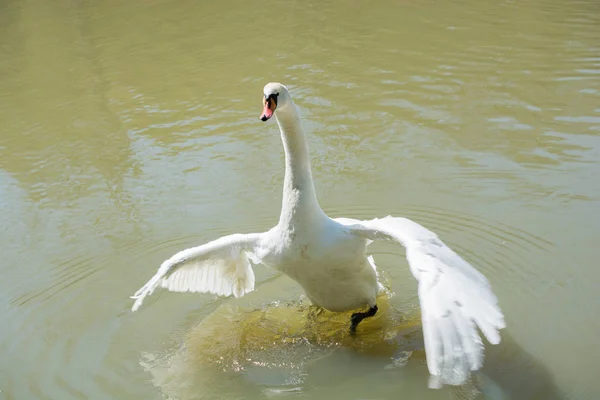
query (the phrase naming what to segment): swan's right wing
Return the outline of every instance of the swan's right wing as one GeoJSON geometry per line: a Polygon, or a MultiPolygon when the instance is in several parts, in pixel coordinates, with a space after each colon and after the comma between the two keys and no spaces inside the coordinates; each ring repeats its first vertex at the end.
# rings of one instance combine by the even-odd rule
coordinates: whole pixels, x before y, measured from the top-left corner
{"type": "Polygon", "coordinates": [[[235,234],[226,236],[200,246],[181,251],[162,263],[156,274],[141,288],[132,297],[135,301],[132,307],[132,311],[136,311],[141,305],[145,297],[153,293],[156,288],[160,287],[177,292],[195,292],[210,293],[223,296],[233,295],[236,297],[240,297],[254,289],[255,277],[248,258],[253,258],[260,245],[262,234],[235,234]]]}

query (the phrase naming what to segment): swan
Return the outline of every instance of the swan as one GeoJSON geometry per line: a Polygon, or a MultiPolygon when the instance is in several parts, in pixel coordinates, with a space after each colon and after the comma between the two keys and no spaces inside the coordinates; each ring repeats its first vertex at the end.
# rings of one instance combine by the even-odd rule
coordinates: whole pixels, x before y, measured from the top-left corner
{"type": "Polygon", "coordinates": [[[158,287],[177,292],[197,292],[239,297],[255,289],[255,278],[252,265],[261,264],[286,274],[299,284],[313,304],[333,312],[358,311],[351,315],[349,330],[352,335],[361,321],[377,313],[376,297],[381,287],[372,256],[367,256],[366,247],[373,241],[387,241],[403,245],[412,275],[417,280],[427,365],[430,374],[429,387],[438,388],[444,384],[459,385],[467,380],[471,372],[482,368],[484,347],[477,327],[492,345],[500,342],[499,330],[505,327],[504,317],[489,283],[483,275],[442,242],[436,234],[410,219],[389,216],[370,220],[359,220],[347,218],[331,218],[320,208],[313,183],[308,145],[298,111],[287,88],[279,83],[269,83],[264,87],[263,110],[260,119],[267,122],[274,114],[280,130],[285,154],[285,172],[282,204],[279,221],[275,227],[263,233],[231,234],[199,246],[180,251],[162,263],[155,275],[133,295],[132,311],[136,311],[147,297],[158,287]]]}

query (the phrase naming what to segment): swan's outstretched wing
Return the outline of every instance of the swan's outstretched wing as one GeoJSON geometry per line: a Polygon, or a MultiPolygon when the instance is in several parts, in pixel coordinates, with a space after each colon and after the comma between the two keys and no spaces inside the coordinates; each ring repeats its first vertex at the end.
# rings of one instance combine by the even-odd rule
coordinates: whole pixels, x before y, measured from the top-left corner
{"type": "Polygon", "coordinates": [[[401,243],[406,249],[406,254],[412,274],[418,281],[418,292],[420,301],[428,369],[431,373],[430,386],[438,387],[442,384],[459,385],[468,378],[470,371],[478,370],[482,366],[483,358],[483,345],[476,328],[478,326],[490,343],[496,344],[500,342],[499,330],[505,327],[504,317],[497,303],[497,299],[485,277],[446,245],[432,232],[409,219],[389,217],[367,221],[360,221],[348,219],[338,219],[337,221],[349,227],[352,232],[370,240],[384,239],[401,243]]]}
{"type": "Polygon", "coordinates": [[[255,277],[248,258],[254,259],[263,234],[234,234],[225,236],[200,246],[181,251],[162,263],[156,274],[141,288],[132,297],[135,301],[131,310],[136,311],[141,305],[145,297],[151,294],[158,287],[178,292],[201,292],[227,296],[232,294],[236,297],[240,297],[254,289],[255,277]]]}

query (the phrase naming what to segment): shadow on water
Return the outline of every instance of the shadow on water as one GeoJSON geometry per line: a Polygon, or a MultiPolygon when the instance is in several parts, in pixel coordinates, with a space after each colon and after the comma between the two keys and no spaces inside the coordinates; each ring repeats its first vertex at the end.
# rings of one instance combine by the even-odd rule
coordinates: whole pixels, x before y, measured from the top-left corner
{"type": "Polygon", "coordinates": [[[391,300],[388,292],[379,297],[380,312],[373,318],[362,323],[355,338],[348,334],[349,313],[332,313],[319,310],[303,301],[279,302],[256,308],[240,304],[236,301],[224,303],[205,319],[187,331],[179,348],[164,355],[144,354],[141,364],[152,376],[152,382],[167,396],[181,399],[238,398],[269,398],[293,395],[320,399],[331,398],[342,385],[345,393],[353,393],[355,397],[396,398],[400,395],[423,398],[482,399],[561,399],[551,375],[504,330],[501,345],[487,347],[484,368],[461,387],[447,387],[438,391],[427,389],[427,372],[419,312],[405,313],[397,309],[391,300]]]}
{"type": "Polygon", "coordinates": [[[481,379],[489,388],[489,398],[540,400],[557,400],[563,398],[550,373],[545,367],[522,347],[516,341],[509,332],[503,330],[501,344],[494,346],[487,346],[486,351],[486,360],[481,372],[481,379]],[[503,393],[503,397],[494,397],[490,394],[499,392],[503,393]]]}

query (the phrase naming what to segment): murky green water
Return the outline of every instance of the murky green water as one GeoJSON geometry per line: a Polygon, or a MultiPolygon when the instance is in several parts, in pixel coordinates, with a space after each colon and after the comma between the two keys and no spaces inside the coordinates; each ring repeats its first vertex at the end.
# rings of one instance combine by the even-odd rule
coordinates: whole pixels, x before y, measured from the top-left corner
{"type": "MultiPolygon", "coordinates": [[[[600,302],[596,283],[600,278],[596,252],[600,234],[600,7],[596,1],[334,1],[78,1],[7,0],[0,4],[0,336],[0,399],[132,399],[191,398],[424,399],[481,398],[506,399],[600,398],[597,375],[600,302]],[[176,251],[228,233],[268,229],[278,221],[284,156],[275,123],[259,123],[262,87],[267,81],[281,81],[289,87],[306,120],[320,202],[329,215],[368,218],[390,214],[410,217],[434,230],[489,277],[505,313],[508,326],[501,345],[488,349],[485,367],[476,384],[460,389],[429,390],[418,329],[402,334],[348,345],[330,325],[312,337],[259,336],[245,342],[243,328],[264,310],[261,326],[284,327],[302,317],[301,290],[290,280],[256,267],[260,290],[237,302],[212,296],[163,293],[153,296],[139,313],[131,314],[129,297],[153,274],[161,261],[176,251]],[[227,353],[244,350],[246,356],[226,365],[199,359],[219,338],[227,353]]],[[[373,249],[394,293],[386,317],[400,326],[418,313],[415,284],[398,247],[378,246],[373,249]]]]}

